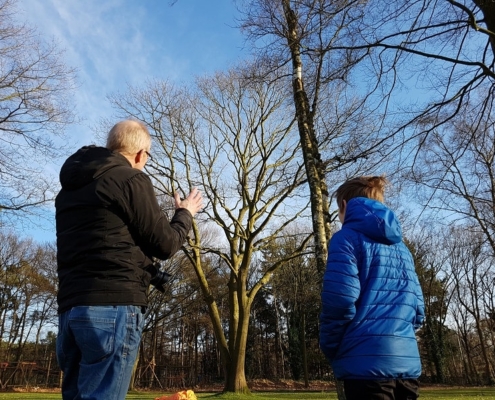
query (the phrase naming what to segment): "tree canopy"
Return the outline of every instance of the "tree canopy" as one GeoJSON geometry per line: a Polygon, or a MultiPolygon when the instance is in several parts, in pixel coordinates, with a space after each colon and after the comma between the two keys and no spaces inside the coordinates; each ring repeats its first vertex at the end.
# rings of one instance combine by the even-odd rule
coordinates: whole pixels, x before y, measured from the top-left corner
{"type": "Polygon", "coordinates": [[[74,122],[73,104],[69,99],[75,84],[75,71],[63,63],[63,53],[58,47],[56,43],[45,40],[32,28],[15,21],[16,0],[0,0],[0,212],[0,223],[5,223],[7,218],[14,215],[20,210],[33,211],[35,206],[42,204],[53,197],[51,175],[45,166],[58,156],[63,144],[56,139],[63,136],[66,125],[74,122]]]}

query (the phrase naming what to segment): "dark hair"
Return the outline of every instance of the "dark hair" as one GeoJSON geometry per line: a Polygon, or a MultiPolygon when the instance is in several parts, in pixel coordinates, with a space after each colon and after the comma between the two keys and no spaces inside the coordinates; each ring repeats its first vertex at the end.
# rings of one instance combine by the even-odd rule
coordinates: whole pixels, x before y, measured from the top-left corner
{"type": "Polygon", "coordinates": [[[347,202],[351,199],[357,197],[364,197],[377,200],[383,203],[385,186],[386,186],[388,182],[385,176],[359,176],[351,179],[342,184],[335,192],[336,199],[339,210],[343,210],[343,200],[347,202]]]}

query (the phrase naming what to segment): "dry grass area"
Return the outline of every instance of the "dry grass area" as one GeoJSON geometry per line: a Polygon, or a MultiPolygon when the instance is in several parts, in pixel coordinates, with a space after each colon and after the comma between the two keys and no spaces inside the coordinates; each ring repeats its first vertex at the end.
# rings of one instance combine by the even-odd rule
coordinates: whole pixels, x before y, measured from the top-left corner
{"type": "Polygon", "coordinates": [[[262,379],[256,379],[248,382],[248,386],[254,391],[291,391],[295,390],[316,391],[326,391],[331,390],[335,388],[335,384],[331,381],[309,381],[309,385],[310,386],[306,387],[304,381],[297,381],[285,379],[276,380],[262,379]]]}
{"type": "MultiPolygon", "coordinates": [[[[264,379],[256,379],[248,381],[248,385],[252,391],[295,391],[299,390],[306,391],[328,391],[335,388],[335,384],[330,381],[317,381],[319,380],[310,381],[308,387],[306,387],[303,381],[296,381],[288,379],[280,379],[276,380],[264,379]]],[[[4,390],[4,392],[8,392],[31,393],[35,392],[40,393],[60,393],[60,388],[23,387],[16,387],[9,390],[4,390]]],[[[223,383],[217,383],[219,384],[214,384],[191,388],[196,392],[221,392],[223,389],[223,383]]],[[[167,390],[182,390],[185,388],[167,388],[167,390]]]]}

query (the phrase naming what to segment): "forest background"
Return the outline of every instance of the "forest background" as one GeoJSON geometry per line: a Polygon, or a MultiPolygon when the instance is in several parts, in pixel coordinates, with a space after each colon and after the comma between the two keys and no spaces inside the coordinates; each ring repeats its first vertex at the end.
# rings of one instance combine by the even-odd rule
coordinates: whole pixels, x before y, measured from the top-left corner
{"type": "Polygon", "coordinates": [[[248,391],[247,381],[255,378],[300,380],[331,379],[332,374],[318,347],[319,287],[326,260],[326,244],[338,226],[331,192],[347,178],[359,174],[385,174],[391,182],[386,201],[400,216],[406,241],[414,256],[425,296],[428,318],[418,334],[422,354],[424,382],[488,385],[495,384],[495,206],[495,132],[494,107],[495,1],[403,0],[388,4],[382,1],[266,0],[223,1],[212,8],[202,1],[151,2],[139,5],[129,1],[98,2],[47,2],[0,0],[0,291],[0,386],[27,383],[57,386],[60,381],[53,354],[56,331],[56,271],[52,201],[58,190],[57,174],[63,158],[85,143],[103,143],[104,134],[115,121],[132,116],[148,124],[153,137],[152,160],[147,167],[166,212],[171,212],[170,193],[200,187],[208,201],[181,253],[164,264],[174,277],[164,295],[151,290],[144,337],[133,383],[139,387],[174,387],[220,383],[229,391],[248,391]],[[219,50],[232,44],[234,55],[219,50]]]}

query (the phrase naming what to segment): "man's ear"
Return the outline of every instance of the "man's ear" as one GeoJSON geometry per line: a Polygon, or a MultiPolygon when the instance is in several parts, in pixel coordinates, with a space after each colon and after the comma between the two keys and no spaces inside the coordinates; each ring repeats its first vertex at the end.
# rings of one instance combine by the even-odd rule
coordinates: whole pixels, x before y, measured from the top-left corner
{"type": "Polygon", "coordinates": [[[144,156],[145,151],[143,150],[142,150],[138,152],[131,156],[127,156],[128,160],[131,162],[132,168],[136,168],[142,170],[144,167],[144,162],[142,161],[145,161],[144,156]]]}
{"type": "MultiPolygon", "coordinates": [[[[137,153],[136,154],[134,158],[135,164],[136,165],[137,165],[141,164],[144,160],[145,154],[145,150],[141,150],[137,153]]],[[[143,164],[144,166],[144,163],[143,164]]]]}
{"type": "Polygon", "coordinates": [[[140,150],[137,154],[136,152],[135,160],[137,164],[138,163],[141,162],[144,156],[144,150],[140,150]]]}

